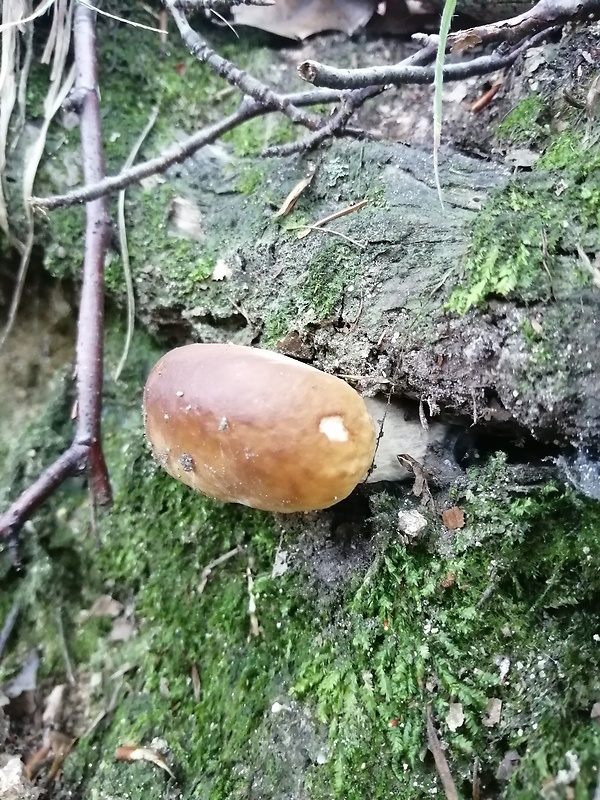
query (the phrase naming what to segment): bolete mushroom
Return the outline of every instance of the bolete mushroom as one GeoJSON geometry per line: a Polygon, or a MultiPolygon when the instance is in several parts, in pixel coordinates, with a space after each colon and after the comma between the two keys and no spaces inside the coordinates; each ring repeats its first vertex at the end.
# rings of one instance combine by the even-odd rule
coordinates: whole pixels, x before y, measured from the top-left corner
{"type": "Polygon", "coordinates": [[[432,444],[447,442],[448,426],[433,421],[425,428],[410,406],[379,397],[363,398],[343,380],[275,352],[230,344],[192,344],[170,351],[155,365],[146,383],[144,395],[145,430],[155,457],[169,474],[202,493],[219,500],[238,503],[265,510],[287,513],[327,508],[346,498],[360,482],[401,481],[412,476],[396,457],[404,453],[423,464],[432,444]]]}
{"type": "Polygon", "coordinates": [[[169,474],[195,489],[218,500],[239,503],[259,509],[287,513],[327,508],[347,497],[366,476],[373,461],[376,444],[376,428],[361,396],[342,380],[278,353],[230,344],[192,344],[172,350],[160,359],[149,375],[144,392],[144,413],[146,434],[158,462],[169,474]]]}

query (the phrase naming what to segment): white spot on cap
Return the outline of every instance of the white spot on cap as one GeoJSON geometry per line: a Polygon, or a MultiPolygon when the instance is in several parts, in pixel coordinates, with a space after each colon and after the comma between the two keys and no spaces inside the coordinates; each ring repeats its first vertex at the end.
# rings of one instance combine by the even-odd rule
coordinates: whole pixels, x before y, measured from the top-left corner
{"type": "Polygon", "coordinates": [[[319,424],[319,431],[325,435],[330,441],[337,442],[344,442],[348,441],[349,435],[342,417],[338,415],[334,416],[323,417],[319,424]]]}

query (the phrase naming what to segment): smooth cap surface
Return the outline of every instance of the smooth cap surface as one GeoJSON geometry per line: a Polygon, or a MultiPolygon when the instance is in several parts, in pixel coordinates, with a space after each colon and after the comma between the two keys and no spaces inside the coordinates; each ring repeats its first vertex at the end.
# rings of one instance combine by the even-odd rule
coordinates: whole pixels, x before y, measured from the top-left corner
{"type": "Polygon", "coordinates": [[[327,508],[348,496],[370,469],[375,449],[375,428],[361,396],[344,381],[282,355],[268,351],[228,344],[192,344],[170,351],[154,367],[145,385],[144,410],[146,433],[157,461],[175,478],[212,498],[276,512],[295,512],[327,508]]]}

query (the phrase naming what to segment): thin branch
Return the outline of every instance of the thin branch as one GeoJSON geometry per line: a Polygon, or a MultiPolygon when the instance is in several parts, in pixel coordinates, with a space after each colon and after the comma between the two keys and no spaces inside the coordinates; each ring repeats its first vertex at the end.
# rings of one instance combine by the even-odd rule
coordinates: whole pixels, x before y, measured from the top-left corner
{"type": "Polygon", "coordinates": [[[471,45],[495,43],[503,41],[514,43],[519,41],[526,37],[548,28],[585,14],[589,14],[600,10],[600,0],[541,0],[533,8],[517,16],[489,24],[479,26],[463,31],[457,31],[449,36],[447,42],[447,48],[454,53],[457,48],[462,49],[466,38],[470,39],[471,45]]]}
{"type": "Polygon", "coordinates": [[[446,758],[440,744],[433,720],[431,706],[429,703],[426,709],[426,725],[428,744],[429,748],[433,755],[436,768],[444,790],[447,800],[458,800],[458,792],[446,758]]]}
{"type": "Polygon", "coordinates": [[[185,44],[193,56],[208,66],[217,74],[239,89],[245,94],[265,107],[277,109],[287,116],[294,124],[299,124],[312,130],[319,128],[321,124],[321,118],[317,115],[304,111],[290,101],[288,97],[278,94],[269,87],[238,68],[230,61],[217,54],[197,32],[192,29],[184,14],[176,7],[175,0],[165,0],[185,44]]]}
{"type": "MultiPolygon", "coordinates": [[[[339,69],[314,61],[306,61],[297,66],[300,76],[316,86],[343,89],[372,86],[416,84],[429,84],[435,80],[435,66],[406,65],[403,61],[395,65],[352,70],[348,69],[339,69]]],[[[496,53],[475,58],[470,61],[446,65],[443,71],[444,82],[459,80],[478,75],[484,75],[512,65],[526,50],[542,41],[553,29],[542,32],[525,41],[509,53],[496,53]]]]}
{"type": "MultiPolygon", "coordinates": [[[[100,439],[100,422],[103,357],[103,292],[104,260],[110,231],[106,200],[102,198],[90,201],[86,207],[86,223],[83,274],[77,334],[76,357],[77,423],[73,443],[12,505],[0,518],[0,539],[12,540],[29,517],[66,478],[87,468],[93,501],[98,504],[108,503],[111,497],[110,486],[100,439]]],[[[78,3],[75,12],[74,33],[76,73],[76,89],[81,100],[80,108],[82,157],[84,180],[91,183],[102,180],[104,168],[97,74],[95,23],[94,11],[78,3]]]]}
{"type": "Polygon", "coordinates": [[[329,121],[324,124],[316,131],[305,137],[293,142],[267,148],[262,153],[262,157],[287,156],[302,152],[306,152],[316,147],[327,139],[342,134],[346,129],[346,125],[357,109],[368,99],[383,91],[383,87],[369,87],[365,89],[346,93],[343,97],[338,111],[333,114],[329,121]]]}
{"type": "MultiPolygon", "coordinates": [[[[63,195],[57,195],[45,198],[32,197],[30,202],[34,209],[47,211],[79,204],[100,198],[125,188],[155,174],[163,173],[175,164],[182,163],[203,147],[212,143],[237,126],[256,117],[274,112],[276,108],[264,107],[252,100],[245,100],[237,111],[220,121],[197,132],[180,144],[170,147],[159,156],[137,165],[130,170],[121,172],[114,176],[103,179],[97,183],[81,187],[63,195]]],[[[311,105],[335,102],[340,99],[340,92],[333,90],[316,90],[311,92],[306,92],[284,95],[297,105],[311,105]]]]}

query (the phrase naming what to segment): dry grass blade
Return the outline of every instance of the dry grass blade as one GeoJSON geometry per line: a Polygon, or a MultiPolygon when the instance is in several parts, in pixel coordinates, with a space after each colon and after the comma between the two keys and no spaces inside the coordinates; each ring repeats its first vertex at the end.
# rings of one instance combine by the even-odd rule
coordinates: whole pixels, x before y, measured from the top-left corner
{"type": "Polygon", "coordinates": [[[273,214],[273,219],[286,216],[292,211],[301,195],[311,184],[316,171],[314,168],[310,173],[299,181],[292,189],[287,196],[278,210],[273,214]]]}
{"type": "Polygon", "coordinates": [[[323,218],[317,221],[310,226],[306,226],[298,232],[297,237],[299,239],[303,238],[309,234],[313,230],[321,227],[337,219],[360,210],[368,204],[368,200],[366,198],[360,201],[323,218]]]}
{"type": "MultiPolygon", "coordinates": [[[[27,16],[9,21],[4,21],[0,26],[0,33],[11,28],[24,25],[33,21],[47,12],[55,2],[55,0],[45,0],[31,13],[27,16]]],[[[18,2],[16,3],[5,0],[3,4],[4,7],[12,5],[15,6],[22,5],[18,2]]]]}
{"type": "MultiPolygon", "coordinates": [[[[15,25],[19,24],[24,14],[25,5],[19,0],[8,0],[3,3],[2,18],[1,52],[0,69],[0,175],[4,176],[6,163],[9,126],[17,96],[17,74],[19,59],[19,35],[15,25]]],[[[11,240],[8,220],[8,213],[2,184],[0,188],[0,226],[11,240]]]]}
{"type": "Polygon", "coordinates": [[[23,196],[23,203],[28,226],[27,236],[22,250],[16,285],[11,302],[8,319],[0,338],[0,348],[3,346],[13,326],[27,275],[34,239],[34,220],[32,208],[29,201],[33,190],[33,186],[38,167],[44,150],[49,125],[73,86],[75,78],[75,68],[72,67],[65,80],[55,96],[48,94],[45,104],[45,116],[37,139],[28,149],[24,158],[26,164],[24,173],[22,190],[23,196]]]}
{"type": "MultiPolygon", "coordinates": [[[[126,287],[127,307],[127,327],[124,348],[114,375],[114,380],[118,381],[127,359],[134,330],[135,316],[135,299],[130,265],[125,218],[125,189],[119,191],[118,202],[118,225],[119,241],[126,287]]],[[[147,123],[134,145],[123,166],[124,171],[130,169],[136,158],[143,143],[152,129],[158,117],[159,108],[157,106],[153,108],[147,123]]]]}
{"type": "Polygon", "coordinates": [[[130,26],[157,33],[163,36],[168,34],[168,31],[165,31],[160,28],[157,28],[123,18],[103,10],[89,3],[85,2],[85,0],[77,0],[77,2],[98,13],[111,19],[130,26]]]}
{"type": "MultiPolygon", "coordinates": [[[[71,68],[65,78],[65,72],[72,27],[72,3],[68,0],[59,0],[55,4],[55,12],[52,26],[42,59],[46,62],[52,61],[50,84],[44,103],[44,118],[36,140],[25,151],[23,163],[22,199],[27,229],[25,241],[19,243],[20,261],[16,282],[5,327],[0,336],[1,349],[13,326],[25,283],[34,241],[34,219],[30,201],[37,172],[45,146],[48,130],[52,120],[72,88],[75,78],[75,67],[71,68]]],[[[13,60],[18,56],[18,40],[13,38],[11,52],[4,51],[5,38],[17,33],[13,27],[2,32],[3,51],[0,85],[0,167],[4,170],[6,155],[6,139],[16,98],[16,78],[17,62],[13,60]],[[5,99],[5,85],[9,94],[5,99]]],[[[0,195],[0,224],[6,232],[11,243],[15,243],[9,232],[8,213],[4,197],[0,195]]],[[[10,7],[17,4],[5,3],[4,8],[10,7]]],[[[26,89],[19,87],[23,94],[26,89]]]]}

